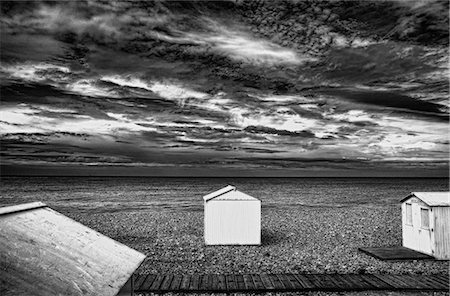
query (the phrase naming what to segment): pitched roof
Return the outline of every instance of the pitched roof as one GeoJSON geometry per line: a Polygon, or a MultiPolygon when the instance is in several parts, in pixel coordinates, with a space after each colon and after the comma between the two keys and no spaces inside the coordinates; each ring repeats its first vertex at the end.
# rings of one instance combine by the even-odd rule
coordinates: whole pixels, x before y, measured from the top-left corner
{"type": "Polygon", "coordinates": [[[205,202],[212,200],[212,199],[219,200],[254,200],[258,201],[259,200],[249,195],[238,190],[237,191],[235,186],[228,185],[228,186],[204,196],[203,198],[205,202]]]}
{"type": "Polygon", "coordinates": [[[102,296],[116,295],[144,259],[144,255],[89,228],[51,209],[44,204],[39,202],[29,204],[0,208],[0,249],[2,266],[7,266],[8,271],[2,273],[2,281],[5,285],[5,289],[15,295],[97,295],[102,296]]]}
{"type": "Polygon", "coordinates": [[[403,202],[409,199],[414,196],[418,198],[426,204],[430,206],[450,206],[450,192],[411,192],[408,196],[401,200],[401,202],[403,202]]]}

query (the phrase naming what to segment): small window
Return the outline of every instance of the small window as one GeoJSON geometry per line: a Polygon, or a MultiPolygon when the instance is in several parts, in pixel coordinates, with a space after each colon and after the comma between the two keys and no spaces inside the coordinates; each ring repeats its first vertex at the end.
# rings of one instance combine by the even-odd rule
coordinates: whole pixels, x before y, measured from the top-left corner
{"type": "Polygon", "coordinates": [[[413,224],[412,221],[412,205],[407,203],[406,206],[406,223],[407,225],[411,225],[413,224]]]}
{"type": "Polygon", "coordinates": [[[429,229],[429,210],[427,209],[421,208],[421,227],[425,229],[429,229]]]}

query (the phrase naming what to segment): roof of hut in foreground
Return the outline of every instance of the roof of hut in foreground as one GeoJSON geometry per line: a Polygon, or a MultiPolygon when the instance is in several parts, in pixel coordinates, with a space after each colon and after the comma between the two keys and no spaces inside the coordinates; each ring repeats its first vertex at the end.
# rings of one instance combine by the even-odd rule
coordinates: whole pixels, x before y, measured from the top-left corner
{"type": "Polygon", "coordinates": [[[146,256],[49,208],[43,203],[38,202],[29,204],[0,208],[0,263],[2,267],[0,271],[0,282],[4,289],[14,295],[90,295],[103,296],[116,295],[146,256]]]}

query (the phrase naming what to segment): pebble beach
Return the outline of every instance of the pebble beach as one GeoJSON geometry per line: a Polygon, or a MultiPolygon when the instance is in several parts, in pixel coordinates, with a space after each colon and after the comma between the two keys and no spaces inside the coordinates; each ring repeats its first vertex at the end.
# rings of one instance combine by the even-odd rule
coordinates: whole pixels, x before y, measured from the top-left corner
{"type": "Polygon", "coordinates": [[[420,261],[386,262],[373,258],[358,251],[358,247],[396,246],[401,245],[401,222],[398,207],[334,207],[319,208],[298,207],[291,209],[278,209],[262,208],[262,246],[205,246],[203,238],[203,211],[148,211],[96,214],[92,215],[72,214],[72,218],[109,236],[145,254],[147,258],[137,272],[144,273],[279,273],[375,273],[420,274],[448,273],[448,261],[420,261]]]}
{"type": "MultiPolygon", "coordinates": [[[[288,273],[376,273],[409,274],[449,274],[449,261],[422,260],[418,261],[381,261],[357,250],[361,247],[399,246],[402,242],[400,198],[413,187],[418,191],[448,190],[448,179],[294,179],[290,180],[282,179],[151,179],[141,178],[119,179],[98,178],[72,179],[13,178],[2,180],[0,195],[3,206],[40,200],[59,212],[120,242],[143,253],[147,256],[137,273],[205,274],[288,273]],[[203,195],[221,187],[225,184],[232,184],[241,190],[262,200],[261,233],[262,244],[258,246],[205,246],[203,235],[203,195]]],[[[385,295],[379,292],[357,292],[348,295],[385,295]]],[[[311,292],[307,295],[331,295],[327,293],[311,292]]],[[[430,295],[430,293],[405,293],[413,295],[430,295]]],[[[441,296],[447,293],[433,293],[441,296]]]]}

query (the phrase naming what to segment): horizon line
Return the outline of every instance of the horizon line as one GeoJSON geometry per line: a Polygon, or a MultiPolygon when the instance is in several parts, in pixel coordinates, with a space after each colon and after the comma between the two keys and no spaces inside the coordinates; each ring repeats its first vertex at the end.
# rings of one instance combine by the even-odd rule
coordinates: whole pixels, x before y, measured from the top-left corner
{"type": "Polygon", "coordinates": [[[98,178],[334,178],[338,179],[351,178],[409,178],[437,179],[449,179],[450,176],[162,176],[140,175],[132,175],[128,176],[122,175],[1,175],[0,173],[0,178],[5,177],[74,177],[81,178],[85,177],[98,178]]]}

